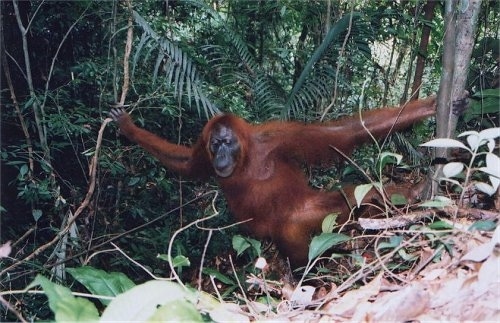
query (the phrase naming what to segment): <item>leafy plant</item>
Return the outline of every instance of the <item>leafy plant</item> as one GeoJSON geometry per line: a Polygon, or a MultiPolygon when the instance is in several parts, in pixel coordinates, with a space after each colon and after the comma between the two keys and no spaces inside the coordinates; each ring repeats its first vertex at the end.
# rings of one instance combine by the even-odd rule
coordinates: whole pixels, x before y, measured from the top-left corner
{"type": "Polygon", "coordinates": [[[464,121],[469,122],[474,119],[478,119],[482,121],[482,126],[489,127],[487,128],[494,126],[494,124],[488,117],[488,115],[493,115],[498,114],[498,110],[500,105],[500,89],[496,88],[497,89],[488,89],[480,91],[474,94],[471,99],[471,103],[469,108],[464,112],[464,121]]]}
{"type": "Polygon", "coordinates": [[[69,288],[56,284],[39,274],[32,283],[27,287],[30,288],[40,285],[46,294],[49,300],[49,306],[55,316],[55,320],[60,322],[69,321],[96,321],[99,317],[98,312],[94,304],[87,299],[73,296],[69,288]]]}
{"type": "Polygon", "coordinates": [[[241,255],[245,252],[247,252],[251,260],[261,255],[261,242],[255,239],[247,237],[238,234],[233,236],[232,243],[233,249],[237,252],[237,256],[241,255]]]}
{"type": "Polygon", "coordinates": [[[465,150],[471,154],[468,165],[461,162],[449,162],[443,168],[443,176],[441,179],[455,186],[461,191],[460,202],[462,202],[467,189],[473,184],[478,190],[490,195],[494,194],[497,190],[500,184],[500,160],[499,156],[493,153],[495,146],[495,139],[500,137],[500,128],[489,128],[480,132],[474,131],[467,131],[462,133],[457,137],[466,137],[467,146],[458,140],[447,138],[442,138],[431,140],[421,146],[428,147],[459,148],[465,150]],[[486,175],[489,180],[488,183],[476,175],[486,175]]]}
{"type": "Polygon", "coordinates": [[[49,300],[49,305],[57,321],[69,321],[80,322],[101,320],[102,321],[180,321],[203,322],[208,319],[217,320],[223,319],[239,321],[242,317],[204,292],[200,292],[170,281],[152,280],[136,286],[128,277],[121,273],[110,273],[90,267],[72,268],[69,272],[92,293],[87,295],[80,295],[99,299],[106,307],[100,317],[95,305],[87,299],[82,297],[75,297],[69,288],[54,283],[39,274],[28,288],[41,286],[49,300]]]}

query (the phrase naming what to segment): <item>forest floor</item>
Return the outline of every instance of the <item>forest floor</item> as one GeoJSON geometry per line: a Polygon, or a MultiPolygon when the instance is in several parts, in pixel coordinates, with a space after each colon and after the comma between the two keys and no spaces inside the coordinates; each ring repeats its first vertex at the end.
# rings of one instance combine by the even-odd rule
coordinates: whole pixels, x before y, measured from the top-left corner
{"type": "MultiPolygon", "coordinates": [[[[247,302],[247,306],[240,307],[237,311],[244,321],[263,321],[355,322],[456,321],[500,321],[500,226],[491,231],[469,229],[476,221],[463,220],[453,223],[453,229],[446,234],[446,244],[449,249],[436,257],[441,248],[431,248],[425,243],[417,251],[420,260],[411,268],[397,274],[375,260],[367,266],[377,266],[378,270],[367,268],[359,270],[350,277],[351,283],[345,282],[338,286],[331,284],[328,289],[301,285],[303,294],[283,297],[275,312],[264,314],[265,309],[260,302],[247,302]],[[366,275],[367,272],[379,274],[366,275]],[[255,316],[256,311],[261,313],[255,316]]],[[[500,214],[492,221],[498,222],[500,214]]],[[[286,290],[281,290],[282,294],[286,294],[286,290]]]]}
{"type": "MultiPolygon", "coordinates": [[[[320,311],[303,311],[298,313],[290,312],[283,315],[288,319],[314,321],[346,321],[369,322],[396,321],[500,321],[500,227],[493,232],[487,233],[476,231],[456,235],[452,238],[455,244],[455,250],[461,249],[452,256],[448,255],[438,262],[429,262],[420,267],[417,275],[412,271],[403,273],[388,279],[384,271],[362,287],[347,292],[340,297],[329,301],[322,306],[320,311]],[[393,282],[399,279],[399,283],[393,282]]],[[[427,252],[429,257],[433,254],[432,250],[422,250],[423,253],[427,252]]]]}

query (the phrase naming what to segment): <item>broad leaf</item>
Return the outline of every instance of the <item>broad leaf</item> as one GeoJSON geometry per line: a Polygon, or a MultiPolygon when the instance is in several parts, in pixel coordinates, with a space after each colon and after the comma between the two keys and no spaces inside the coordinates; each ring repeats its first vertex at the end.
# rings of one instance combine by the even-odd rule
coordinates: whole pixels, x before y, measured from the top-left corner
{"type": "MultiPolygon", "coordinates": [[[[195,293],[175,283],[166,281],[158,281],[154,280],[136,286],[124,293],[116,297],[108,306],[102,314],[101,321],[127,322],[138,321],[146,321],[157,315],[157,309],[164,305],[174,301],[185,302],[189,302],[188,299],[194,298],[195,293]]],[[[177,307],[167,314],[162,311],[159,315],[163,315],[161,321],[171,321],[186,314],[186,307],[176,306],[177,307]]]]}
{"type": "Polygon", "coordinates": [[[55,320],[59,322],[93,321],[99,320],[99,314],[94,304],[87,299],[74,297],[70,289],[52,282],[43,276],[38,274],[30,287],[40,285],[48,298],[49,302],[49,306],[55,316],[55,320]]]}
{"type": "Polygon", "coordinates": [[[255,239],[244,237],[240,235],[234,235],[232,241],[232,245],[234,250],[237,251],[237,256],[241,255],[244,251],[251,247],[252,247],[258,256],[261,252],[261,242],[255,239]]]}
{"type": "Polygon", "coordinates": [[[476,230],[483,231],[493,231],[496,229],[497,225],[497,223],[491,220],[478,220],[467,229],[470,231],[476,230]]]}
{"type": "Polygon", "coordinates": [[[204,322],[203,318],[199,312],[193,304],[185,300],[174,300],[163,305],[159,307],[151,317],[149,317],[148,321],[153,322],[204,322]]]}
{"type": "Polygon", "coordinates": [[[439,138],[426,142],[428,143],[421,144],[420,146],[429,147],[433,147],[452,148],[462,148],[467,150],[470,151],[470,149],[461,142],[457,140],[446,138],[439,138]]]}
{"type": "Polygon", "coordinates": [[[449,178],[454,177],[462,172],[464,168],[464,164],[460,162],[450,162],[443,167],[443,173],[445,177],[449,178]]]}
{"type": "Polygon", "coordinates": [[[333,213],[328,215],[323,219],[322,224],[322,232],[325,233],[329,233],[333,232],[333,230],[337,225],[337,218],[339,214],[340,213],[333,213]]]}
{"type": "Polygon", "coordinates": [[[403,240],[403,237],[401,236],[391,236],[388,241],[382,242],[377,246],[378,251],[379,250],[389,248],[389,249],[393,249],[399,246],[403,240]]]}
{"type": "Polygon", "coordinates": [[[313,237],[309,249],[308,260],[312,260],[317,257],[324,253],[324,252],[330,248],[343,242],[347,241],[351,238],[343,234],[333,233],[323,233],[318,236],[313,237]]]}
{"type": "Polygon", "coordinates": [[[358,207],[360,207],[363,200],[367,193],[373,188],[374,184],[370,183],[368,184],[364,184],[356,186],[354,192],[354,196],[358,207]]]}
{"type": "MultiPolygon", "coordinates": [[[[119,272],[114,272],[108,273],[102,270],[87,266],[76,268],[66,268],[67,272],[71,274],[74,278],[88,289],[93,295],[109,296],[114,297],[125,292],[136,285],[124,274],[119,272]]],[[[109,304],[110,300],[100,299],[101,303],[105,305],[109,304]]]]}
{"type": "Polygon", "coordinates": [[[393,205],[398,206],[405,205],[409,203],[404,195],[395,193],[390,196],[391,202],[393,205]]]}
{"type": "Polygon", "coordinates": [[[419,207],[441,208],[444,207],[452,205],[453,201],[450,199],[446,197],[441,196],[437,196],[432,200],[426,201],[420,204],[419,207]]]}

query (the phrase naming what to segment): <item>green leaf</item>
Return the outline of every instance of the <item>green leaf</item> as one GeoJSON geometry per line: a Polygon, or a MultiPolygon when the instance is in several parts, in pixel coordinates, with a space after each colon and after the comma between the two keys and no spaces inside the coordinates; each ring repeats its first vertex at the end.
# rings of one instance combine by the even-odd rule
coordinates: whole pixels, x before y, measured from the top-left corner
{"type": "Polygon", "coordinates": [[[412,254],[408,254],[405,249],[400,249],[398,250],[398,254],[403,260],[407,261],[411,261],[417,259],[417,256],[412,254]]]}
{"type": "Polygon", "coordinates": [[[175,256],[172,261],[172,266],[175,268],[185,267],[189,267],[190,265],[190,261],[188,257],[181,255],[177,255],[179,256],[175,256]]]}
{"type": "Polygon", "coordinates": [[[20,167],[19,172],[21,178],[22,178],[28,173],[29,169],[27,164],[24,164],[20,167]]]}
{"type": "MultiPolygon", "coordinates": [[[[136,286],[122,294],[118,295],[108,306],[103,313],[101,317],[101,321],[127,322],[138,321],[145,321],[152,318],[159,307],[173,301],[190,302],[186,299],[194,299],[195,293],[175,283],[167,281],[161,281],[153,280],[136,286]]],[[[175,318],[178,313],[171,312],[171,317],[175,318]]],[[[167,317],[164,321],[170,321],[167,317]]],[[[182,316],[183,309],[180,309],[181,313],[182,316]]]]}
{"type": "Polygon", "coordinates": [[[148,318],[148,322],[203,322],[204,320],[199,312],[193,304],[185,300],[174,300],[163,305],[158,308],[153,315],[148,318]]]}
{"type": "Polygon", "coordinates": [[[358,207],[360,207],[361,204],[364,198],[369,191],[373,188],[374,184],[370,183],[368,184],[364,184],[356,186],[354,192],[355,199],[358,207]]]}
{"type": "Polygon", "coordinates": [[[244,251],[250,247],[250,244],[243,236],[239,235],[234,235],[232,241],[232,245],[233,249],[237,252],[237,256],[241,255],[244,251]]]}
{"type": "Polygon", "coordinates": [[[331,213],[324,218],[322,222],[322,232],[325,233],[329,233],[333,232],[333,230],[337,225],[337,218],[339,214],[340,213],[331,213]]]}
{"type": "Polygon", "coordinates": [[[381,167],[379,168],[383,169],[387,164],[396,162],[394,163],[397,165],[399,165],[401,163],[403,156],[399,154],[388,152],[382,152],[379,158],[381,167]]]}
{"type": "Polygon", "coordinates": [[[33,209],[32,211],[32,215],[36,223],[40,218],[41,218],[43,214],[42,210],[38,209],[33,209]]]}
{"type": "Polygon", "coordinates": [[[421,207],[440,208],[452,205],[453,201],[451,199],[441,196],[437,196],[433,199],[435,200],[429,200],[422,203],[418,206],[421,207]]]}
{"type": "Polygon", "coordinates": [[[34,281],[29,287],[40,285],[48,298],[50,308],[54,314],[56,322],[96,321],[100,318],[97,310],[93,303],[86,299],[78,297],[74,297],[70,289],[66,287],[56,284],[41,275],[37,275],[34,281]]]}
{"type": "Polygon", "coordinates": [[[242,235],[235,235],[234,237],[233,235],[232,243],[233,249],[237,252],[237,256],[239,256],[246,250],[251,247],[255,251],[257,255],[260,255],[261,251],[261,242],[255,239],[250,238],[241,236],[242,235]]]}
{"type": "Polygon", "coordinates": [[[158,253],[157,258],[168,262],[171,262],[173,267],[175,268],[188,267],[191,265],[188,257],[181,255],[176,256],[172,259],[166,254],[159,254],[158,253]]]}
{"type": "Polygon", "coordinates": [[[445,221],[435,221],[429,225],[429,228],[435,230],[448,230],[453,229],[453,226],[449,223],[445,221]]]}
{"type": "Polygon", "coordinates": [[[220,281],[225,284],[228,285],[232,286],[237,284],[233,281],[233,280],[214,269],[210,268],[203,268],[202,272],[207,275],[212,276],[220,281]]]}
{"type": "Polygon", "coordinates": [[[403,237],[401,236],[391,236],[389,239],[389,241],[383,242],[380,243],[377,247],[378,250],[390,248],[391,249],[393,249],[399,246],[403,240],[403,237]]]}
{"type": "Polygon", "coordinates": [[[308,258],[310,261],[322,254],[330,248],[341,243],[349,240],[351,238],[348,236],[343,234],[333,233],[323,233],[318,236],[314,236],[310,244],[308,258]]]}
{"type": "MultiPolygon", "coordinates": [[[[125,274],[118,272],[107,273],[105,271],[88,266],[85,266],[77,268],[66,268],[67,272],[71,274],[73,278],[86,287],[92,294],[97,295],[114,297],[134,287],[135,285],[125,274]]],[[[108,305],[111,300],[99,299],[103,305],[108,305]]]]}
{"type": "Polygon", "coordinates": [[[128,186],[133,186],[137,184],[142,179],[139,177],[134,177],[130,178],[130,179],[128,183],[128,186]]]}
{"type": "Polygon", "coordinates": [[[297,110],[297,101],[301,102],[300,94],[306,94],[304,85],[308,77],[314,69],[314,67],[319,60],[323,57],[333,42],[338,40],[349,27],[355,24],[361,17],[360,13],[353,12],[343,16],[333,25],[325,36],[321,44],[313,53],[305,65],[299,77],[295,83],[289,96],[285,104],[288,112],[291,111],[297,110]]]}
{"type": "Polygon", "coordinates": [[[500,98],[500,89],[498,88],[494,88],[492,89],[488,89],[477,92],[473,94],[473,98],[477,98],[478,99],[490,97],[496,98],[500,98]]]}
{"type": "Polygon", "coordinates": [[[481,220],[477,221],[468,228],[469,231],[477,230],[482,231],[493,231],[496,229],[497,225],[497,223],[493,221],[489,220],[481,220]]]}
{"type": "Polygon", "coordinates": [[[408,202],[405,196],[401,194],[395,193],[390,196],[391,202],[392,204],[396,206],[400,205],[404,205],[408,204],[408,202]]]}

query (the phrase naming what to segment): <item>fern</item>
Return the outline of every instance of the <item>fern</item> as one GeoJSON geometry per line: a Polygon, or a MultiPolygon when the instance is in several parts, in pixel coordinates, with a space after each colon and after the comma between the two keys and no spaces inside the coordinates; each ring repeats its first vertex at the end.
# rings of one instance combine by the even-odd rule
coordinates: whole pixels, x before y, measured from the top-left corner
{"type": "Polygon", "coordinates": [[[251,100],[255,105],[257,111],[266,113],[268,117],[290,118],[292,115],[296,118],[307,114],[314,107],[331,98],[335,82],[343,79],[342,75],[337,75],[336,68],[338,61],[336,53],[337,45],[343,42],[346,31],[351,27],[349,38],[350,44],[354,44],[358,51],[369,56],[370,50],[366,41],[368,28],[362,23],[361,14],[357,13],[352,13],[343,17],[333,25],[318,48],[314,51],[291,90],[286,89],[291,86],[286,80],[280,84],[267,70],[265,64],[259,65],[243,39],[230,24],[230,19],[223,18],[212,8],[202,1],[198,0],[183,0],[184,3],[191,5],[204,11],[213,18],[229,45],[225,46],[208,45],[204,46],[210,65],[220,72],[220,78],[225,86],[233,88],[244,86],[251,95],[251,100]],[[228,51],[228,47],[234,49],[228,51]]]}
{"type": "Polygon", "coordinates": [[[153,73],[153,82],[156,82],[161,68],[164,69],[166,85],[173,88],[173,93],[179,100],[185,97],[191,107],[193,98],[199,113],[202,109],[207,118],[219,111],[211,102],[208,97],[204,92],[201,79],[190,57],[178,46],[164,37],[160,37],[150,26],[141,15],[134,10],[133,15],[136,22],[143,30],[140,42],[137,46],[133,61],[133,73],[135,71],[141,52],[146,51],[144,58],[147,61],[154,50],[157,50],[153,73]]]}
{"type": "Polygon", "coordinates": [[[325,55],[329,53],[329,49],[333,43],[340,40],[340,36],[349,28],[350,21],[353,26],[360,17],[359,13],[353,13],[344,16],[334,24],[325,37],[323,41],[313,54],[306,64],[301,74],[294,85],[292,90],[285,104],[284,117],[288,117],[292,114],[297,114],[306,107],[310,106],[320,98],[328,98],[331,94],[330,83],[335,77],[332,69],[314,68],[325,55]]]}

